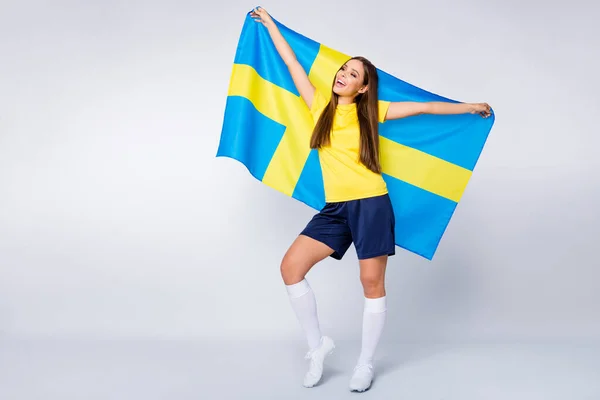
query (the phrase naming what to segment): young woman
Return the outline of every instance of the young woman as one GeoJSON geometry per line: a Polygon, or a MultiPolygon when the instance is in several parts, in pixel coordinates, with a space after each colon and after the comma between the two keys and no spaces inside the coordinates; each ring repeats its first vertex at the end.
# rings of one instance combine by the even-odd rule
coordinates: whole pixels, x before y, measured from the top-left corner
{"type": "Polygon", "coordinates": [[[362,335],[362,349],[349,384],[350,390],[361,392],[370,388],[373,378],[373,356],[385,323],[387,306],[384,280],[388,257],[395,254],[394,214],[385,183],[382,177],[379,156],[378,122],[422,114],[449,114],[478,113],[484,117],[490,116],[490,107],[484,103],[473,104],[437,102],[379,102],[377,69],[364,57],[353,57],[341,66],[334,79],[330,101],[314,87],[295,55],[266,10],[259,7],[251,12],[251,16],[266,27],[278,52],[287,66],[298,91],[313,115],[314,125],[310,146],[319,150],[327,204],[309,223],[288,249],[281,263],[281,273],[294,311],[306,335],[309,350],[305,358],[311,361],[304,379],[304,387],[312,387],[320,381],[325,357],[332,352],[335,346],[332,339],[321,334],[317,313],[315,297],[305,277],[309,270],[320,261],[330,256],[339,260],[354,242],[360,266],[360,278],[364,291],[364,305],[362,335]]]}

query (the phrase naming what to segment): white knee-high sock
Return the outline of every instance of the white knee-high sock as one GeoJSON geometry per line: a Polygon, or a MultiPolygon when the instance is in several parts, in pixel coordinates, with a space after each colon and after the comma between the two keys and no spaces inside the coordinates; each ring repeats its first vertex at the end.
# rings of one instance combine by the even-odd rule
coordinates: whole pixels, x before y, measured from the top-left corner
{"type": "Polygon", "coordinates": [[[372,364],[374,355],[385,324],[387,308],[386,299],[384,295],[383,297],[371,299],[372,298],[365,298],[363,317],[362,338],[362,347],[358,362],[359,365],[364,364],[372,364]]]}
{"type": "Polygon", "coordinates": [[[296,284],[286,285],[287,292],[293,309],[307,338],[309,349],[315,348],[319,346],[321,339],[321,333],[318,319],[316,299],[313,292],[306,279],[304,279],[296,284]]]}

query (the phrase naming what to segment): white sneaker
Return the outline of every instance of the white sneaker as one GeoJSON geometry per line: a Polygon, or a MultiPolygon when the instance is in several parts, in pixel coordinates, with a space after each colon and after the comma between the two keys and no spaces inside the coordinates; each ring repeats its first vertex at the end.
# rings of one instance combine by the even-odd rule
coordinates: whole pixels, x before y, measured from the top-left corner
{"type": "Polygon", "coordinates": [[[309,369],[305,376],[303,386],[309,388],[315,386],[321,379],[323,371],[323,365],[325,357],[333,352],[335,345],[332,339],[324,335],[319,346],[311,350],[306,354],[305,359],[310,360],[310,364],[309,369]]]}
{"type": "Polygon", "coordinates": [[[374,375],[373,368],[373,364],[361,364],[363,365],[358,365],[354,368],[354,372],[352,378],[351,378],[349,387],[351,391],[363,392],[369,389],[371,385],[374,375]]]}

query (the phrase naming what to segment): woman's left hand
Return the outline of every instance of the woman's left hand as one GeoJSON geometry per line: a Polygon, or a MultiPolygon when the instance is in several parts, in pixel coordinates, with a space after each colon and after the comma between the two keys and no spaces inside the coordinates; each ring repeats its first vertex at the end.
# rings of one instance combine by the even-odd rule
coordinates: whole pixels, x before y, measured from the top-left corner
{"type": "Polygon", "coordinates": [[[492,112],[491,111],[491,107],[486,103],[472,103],[471,105],[470,103],[471,109],[470,113],[473,114],[479,113],[482,117],[486,118],[490,116],[492,112]]]}

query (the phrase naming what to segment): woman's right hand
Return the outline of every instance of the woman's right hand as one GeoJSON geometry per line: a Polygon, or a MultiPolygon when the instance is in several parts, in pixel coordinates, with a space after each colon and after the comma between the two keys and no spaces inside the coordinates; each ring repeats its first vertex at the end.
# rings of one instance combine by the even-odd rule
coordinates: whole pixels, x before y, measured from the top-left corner
{"type": "Polygon", "coordinates": [[[271,17],[265,9],[261,7],[256,7],[250,14],[251,17],[257,22],[259,22],[268,27],[269,25],[273,24],[273,21],[271,17]]]}
{"type": "Polygon", "coordinates": [[[289,70],[295,85],[306,104],[310,109],[314,97],[315,89],[308,77],[303,67],[298,61],[294,52],[279,30],[274,21],[265,9],[261,7],[257,7],[249,13],[255,21],[264,24],[267,29],[275,47],[281,58],[289,70]]]}

